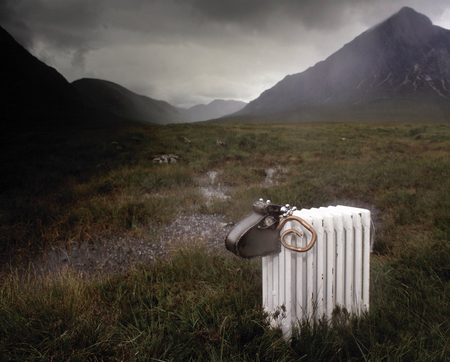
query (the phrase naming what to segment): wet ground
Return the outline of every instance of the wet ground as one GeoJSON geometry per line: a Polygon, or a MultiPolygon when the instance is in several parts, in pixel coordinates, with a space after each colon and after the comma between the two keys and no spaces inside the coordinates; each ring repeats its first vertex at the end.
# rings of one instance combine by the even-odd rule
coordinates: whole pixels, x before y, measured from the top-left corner
{"type": "MultiPolygon", "coordinates": [[[[87,277],[124,272],[141,264],[151,264],[157,259],[163,259],[168,257],[171,249],[177,248],[180,243],[187,243],[201,240],[205,246],[219,253],[226,252],[224,244],[226,235],[232,227],[232,223],[222,215],[189,214],[187,215],[179,215],[172,224],[159,230],[148,230],[148,237],[120,237],[112,239],[100,239],[93,242],[78,243],[67,246],[54,248],[39,256],[29,263],[26,268],[37,274],[63,271],[69,269],[73,270],[87,277]]],[[[205,198],[206,205],[210,205],[216,200],[224,200],[229,199],[229,189],[218,182],[220,171],[209,171],[199,181],[199,188],[205,198]]],[[[261,182],[267,186],[278,184],[277,176],[286,173],[287,169],[271,168],[266,170],[266,176],[261,182]]],[[[335,200],[328,205],[335,205],[339,204],[366,208],[371,209],[372,217],[376,222],[378,216],[377,210],[370,206],[345,200],[335,200]]]]}
{"type": "Polygon", "coordinates": [[[193,214],[179,216],[172,224],[159,231],[156,238],[149,242],[151,238],[123,237],[111,240],[98,240],[94,243],[88,243],[74,244],[67,247],[61,247],[55,248],[35,258],[27,268],[38,274],[62,271],[69,269],[73,270],[87,277],[124,272],[140,264],[151,264],[157,259],[167,258],[171,249],[176,248],[178,243],[187,243],[202,240],[208,248],[213,248],[218,252],[224,252],[224,241],[227,233],[231,227],[226,221],[224,216],[212,215],[193,214]]]}

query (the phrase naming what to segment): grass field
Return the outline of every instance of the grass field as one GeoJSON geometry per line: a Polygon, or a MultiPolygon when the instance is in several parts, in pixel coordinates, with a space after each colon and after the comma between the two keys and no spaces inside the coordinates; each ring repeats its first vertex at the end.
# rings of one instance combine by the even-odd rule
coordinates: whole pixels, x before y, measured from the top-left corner
{"type": "Polygon", "coordinates": [[[140,266],[126,273],[88,280],[70,271],[54,275],[38,276],[11,268],[3,268],[0,289],[0,356],[2,360],[167,360],[284,361],[299,360],[354,361],[401,360],[442,361],[450,358],[450,131],[449,125],[390,125],[353,123],[264,125],[199,123],[160,127],[154,126],[71,132],[12,133],[0,135],[2,175],[0,183],[0,250],[3,260],[25,260],[54,245],[78,243],[120,235],[138,237],[149,243],[155,242],[155,234],[147,231],[169,224],[180,213],[224,214],[231,220],[237,220],[248,212],[253,201],[261,197],[306,208],[322,206],[335,202],[368,205],[377,210],[375,250],[371,258],[371,310],[363,319],[350,318],[344,314],[337,315],[329,329],[326,324],[304,325],[290,343],[283,340],[281,332],[268,327],[261,305],[261,264],[259,260],[243,261],[229,253],[211,253],[201,241],[175,252],[170,260],[140,266]],[[217,181],[226,187],[230,198],[206,204],[198,181],[210,170],[218,171],[217,181]],[[180,155],[178,163],[157,165],[152,158],[163,154],[180,155]],[[276,184],[268,185],[264,181],[268,167],[280,170],[276,184]]]}

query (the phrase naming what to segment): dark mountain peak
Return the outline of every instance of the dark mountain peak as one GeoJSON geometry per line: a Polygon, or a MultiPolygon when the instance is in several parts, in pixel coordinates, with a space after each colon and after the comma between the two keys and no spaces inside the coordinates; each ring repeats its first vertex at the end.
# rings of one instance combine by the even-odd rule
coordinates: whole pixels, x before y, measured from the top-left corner
{"type": "Polygon", "coordinates": [[[9,34],[5,29],[0,26],[0,47],[2,54],[0,58],[0,72],[2,79],[12,80],[18,83],[23,78],[43,75],[42,78],[50,73],[54,76],[55,80],[62,84],[68,84],[64,77],[58,73],[55,69],[48,66],[32,55],[9,34]]]}
{"type": "Polygon", "coordinates": [[[432,25],[432,23],[430,19],[424,15],[415,11],[415,10],[409,7],[402,7],[398,12],[390,17],[390,19],[394,19],[398,21],[407,21],[409,22],[424,21],[432,25]]]}
{"type": "Polygon", "coordinates": [[[434,25],[427,17],[408,7],[404,7],[384,21],[363,33],[324,60],[303,72],[289,76],[261,94],[259,98],[249,103],[239,114],[251,114],[272,113],[334,107],[366,107],[393,99],[406,99],[413,104],[421,102],[425,99],[439,100],[439,102],[450,102],[450,31],[434,25]]]}
{"type": "Polygon", "coordinates": [[[4,130],[15,130],[58,129],[77,127],[99,127],[122,124],[137,124],[143,122],[161,124],[184,122],[185,119],[176,108],[163,101],[155,100],[145,96],[134,93],[120,85],[109,81],[86,78],[70,83],[59,73],[53,68],[48,66],[31,54],[12,37],[7,31],[0,27],[0,87],[2,114],[0,121],[0,127],[4,130]]]}
{"type": "Polygon", "coordinates": [[[430,19],[424,15],[417,12],[413,9],[408,7],[404,7],[396,13],[374,28],[381,31],[389,29],[389,35],[394,36],[402,35],[410,37],[418,33],[423,32],[427,33],[433,29],[433,25],[430,19]]]}
{"type": "Polygon", "coordinates": [[[89,106],[104,112],[108,112],[117,116],[133,120],[149,123],[159,124],[178,123],[185,121],[178,110],[165,101],[156,100],[146,96],[137,94],[126,88],[113,82],[105,80],[90,78],[83,78],[72,82],[73,87],[81,94],[85,97],[85,101],[89,106]]]}
{"type": "Polygon", "coordinates": [[[1,82],[0,87],[3,122],[7,123],[11,120],[20,120],[23,125],[33,125],[42,121],[50,124],[54,119],[57,124],[61,123],[62,115],[68,113],[72,114],[81,104],[81,99],[64,77],[53,68],[48,66],[32,55],[9,34],[4,28],[0,27],[0,76],[1,82]]]}

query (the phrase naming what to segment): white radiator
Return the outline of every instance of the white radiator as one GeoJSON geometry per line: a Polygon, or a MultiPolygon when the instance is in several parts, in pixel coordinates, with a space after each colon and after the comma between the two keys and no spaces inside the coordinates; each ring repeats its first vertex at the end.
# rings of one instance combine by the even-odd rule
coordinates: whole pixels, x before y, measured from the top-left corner
{"type": "MultiPolygon", "coordinates": [[[[347,311],[358,315],[363,311],[369,311],[369,278],[371,243],[370,232],[370,210],[343,206],[326,207],[298,210],[293,213],[312,225],[317,234],[317,240],[312,249],[307,252],[295,252],[282,247],[281,253],[262,258],[263,274],[263,306],[269,314],[272,327],[281,327],[285,336],[289,338],[292,332],[292,327],[297,326],[301,320],[317,321],[321,318],[331,319],[332,313],[336,306],[347,309],[347,311]]],[[[291,221],[286,223],[281,232],[292,228],[304,233],[301,238],[293,234],[287,235],[285,239],[289,245],[305,247],[311,238],[311,233],[297,222],[291,221]]]]}

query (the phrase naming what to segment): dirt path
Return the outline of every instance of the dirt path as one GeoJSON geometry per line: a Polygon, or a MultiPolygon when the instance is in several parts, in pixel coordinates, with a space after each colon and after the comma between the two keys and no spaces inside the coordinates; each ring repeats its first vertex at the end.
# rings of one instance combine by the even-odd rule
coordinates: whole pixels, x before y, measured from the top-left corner
{"type": "MultiPolygon", "coordinates": [[[[179,215],[172,224],[159,230],[148,230],[148,237],[120,237],[112,239],[99,239],[94,242],[74,244],[64,247],[56,247],[30,261],[28,265],[23,268],[36,274],[42,274],[55,273],[67,270],[73,270],[87,277],[106,275],[125,272],[135,267],[139,264],[152,264],[155,260],[167,258],[171,251],[179,247],[179,243],[188,243],[194,241],[201,241],[214,252],[226,252],[224,244],[225,238],[232,226],[226,218],[222,215],[188,214],[190,215],[179,215]]],[[[230,190],[217,182],[220,171],[209,171],[199,181],[199,190],[203,193],[206,205],[212,204],[216,200],[225,200],[231,197],[227,194],[230,190]]],[[[347,200],[336,200],[328,205],[335,205],[339,204],[367,208],[371,210],[373,220],[377,225],[379,220],[378,211],[370,205],[365,205],[347,200]]],[[[280,170],[271,168],[266,171],[266,177],[261,182],[269,187],[277,183],[277,173],[286,173],[286,169],[280,170]]]]}
{"type": "Polygon", "coordinates": [[[216,252],[224,252],[224,241],[227,233],[231,226],[226,224],[224,217],[219,215],[209,215],[193,214],[178,217],[172,224],[159,231],[159,237],[151,243],[142,238],[134,237],[122,237],[112,240],[98,240],[95,244],[89,243],[74,244],[67,247],[61,247],[55,248],[39,256],[28,265],[28,269],[37,274],[54,273],[70,269],[88,277],[125,272],[140,264],[151,264],[157,259],[162,259],[168,257],[169,249],[176,248],[178,243],[184,243],[201,240],[216,252]]]}
{"type": "MultiPolygon", "coordinates": [[[[25,266],[20,267],[36,274],[43,274],[63,272],[67,270],[73,270],[87,277],[106,275],[125,272],[140,264],[151,264],[157,259],[167,258],[171,249],[176,248],[178,243],[184,243],[201,240],[208,248],[212,248],[216,252],[225,252],[224,242],[226,235],[231,227],[225,217],[221,215],[190,214],[188,215],[179,215],[172,224],[159,230],[151,230],[145,231],[149,234],[145,237],[120,237],[111,239],[101,238],[93,243],[83,242],[65,246],[57,246],[33,259],[25,266]]],[[[221,171],[209,171],[199,181],[199,190],[203,193],[206,205],[210,205],[216,200],[226,200],[230,197],[227,193],[228,189],[216,181],[221,171]]]]}

